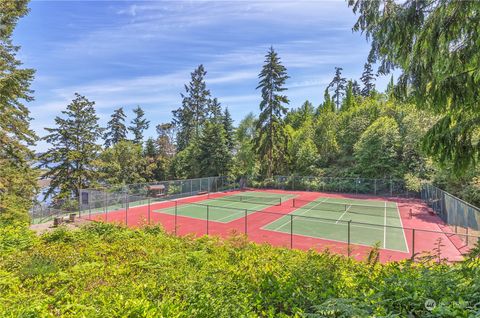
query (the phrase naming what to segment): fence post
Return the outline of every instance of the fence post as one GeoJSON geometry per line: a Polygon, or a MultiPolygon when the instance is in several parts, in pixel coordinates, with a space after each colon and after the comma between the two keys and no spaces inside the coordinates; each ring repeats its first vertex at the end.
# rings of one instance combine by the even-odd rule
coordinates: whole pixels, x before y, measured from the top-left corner
{"type": "Polygon", "coordinates": [[[175,206],[174,221],[174,234],[177,235],[177,201],[175,201],[175,206]]]}
{"type": "Polygon", "coordinates": [[[105,195],[104,209],[105,213],[105,222],[107,222],[108,208],[108,192],[106,192],[105,195]]]}
{"type": "Polygon", "coordinates": [[[290,214],[290,219],[291,217],[290,224],[290,248],[293,249],[293,214],[290,214]]]}
{"type": "Polygon", "coordinates": [[[376,196],[377,192],[377,179],[374,179],[374,193],[376,196]]]}
{"type": "Polygon", "coordinates": [[[89,211],[89,220],[91,220],[91,202],[88,203],[89,211]]]}
{"type": "Polygon", "coordinates": [[[151,208],[151,200],[152,199],[148,198],[148,223],[150,226],[151,222],[151,214],[150,216],[151,208]]]}
{"type": "Polygon", "coordinates": [[[469,240],[469,229],[467,225],[466,230],[466,244],[468,248],[469,240]]]}
{"type": "Polygon", "coordinates": [[[415,229],[412,229],[412,253],[411,258],[412,262],[414,260],[415,250],[415,229]]]}
{"type": "Polygon", "coordinates": [[[246,208],[245,210],[245,227],[244,232],[245,230],[245,235],[247,235],[247,226],[248,222],[247,220],[248,216],[248,212],[246,208]]]}
{"type": "Polygon", "coordinates": [[[390,196],[393,196],[393,187],[392,180],[390,177],[390,196]]]}
{"type": "Polygon", "coordinates": [[[295,176],[293,176],[292,179],[292,191],[296,190],[295,189],[295,176]]]}
{"type": "Polygon", "coordinates": [[[125,213],[125,223],[127,227],[128,225],[128,207],[129,209],[128,204],[129,206],[128,201],[128,195],[126,192],[125,197],[126,206],[125,213]]]}
{"type": "Polygon", "coordinates": [[[351,240],[351,222],[353,221],[349,220],[348,222],[347,229],[348,227],[347,242],[347,255],[349,258],[351,254],[350,250],[351,240]]]}
{"type": "Polygon", "coordinates": [[[207,228],[206,232],[208,236],[209,234],[209,205],[207,205],[207,221],[206,219],[207,223],[207,228]]]}

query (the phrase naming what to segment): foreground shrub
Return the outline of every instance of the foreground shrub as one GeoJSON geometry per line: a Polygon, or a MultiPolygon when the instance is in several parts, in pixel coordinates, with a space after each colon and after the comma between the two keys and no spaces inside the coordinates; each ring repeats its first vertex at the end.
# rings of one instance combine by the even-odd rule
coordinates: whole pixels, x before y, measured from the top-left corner
{"type": "Polygon", "coordinates": [[[476,257],[455,265],[431,262],[416,264],[408,261],[383,265],[373,261],[366,263],[327,253],[305,252],[248,243],[243,236],[235,236],[228,240],[209,237],[195,238],[179,238],[165,234],[160,227],[151,227],[141,230],[131,230],[107,224],[95,224],[73,232],[60,230],[35,238],[24,232],[27,242],[10,244],[9,252],[0,257],[0,313],[6,317],[41,317],[45,316],[86,317],[281,317],[310,315],[316,317],[387,316],[423,316],[468,317],[480,313],[480,262],[476,257]],[[437,306],[432,312],[425,309],[426,299],[435,299],[437,306]]]}

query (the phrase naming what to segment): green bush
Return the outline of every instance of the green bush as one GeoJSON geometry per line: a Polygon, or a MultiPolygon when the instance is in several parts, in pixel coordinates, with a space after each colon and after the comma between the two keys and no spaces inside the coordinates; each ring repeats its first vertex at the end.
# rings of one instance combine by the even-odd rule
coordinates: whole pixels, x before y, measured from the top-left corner
{"type": "MultiPolygon", "coordinates": [[[[43,317],[54,316],[77,317],[284,317],[310,315],[314,317],[389,316],[405,317],[411,314],[416,317],[465,317],[478,315],[480,311],[480,259],[474,258],[452,265],[430,261],[422,263],[397,262],[380,265],[374,256],[367,262],[360,262],[330,253],[305,252],[249,243],[243,236],[234,236],[226,240],[213,237],[192,238],[188,237],[181,238],[165,234],[160,227],[132,230],[108,224],[94,224],[77,231],[69,232],[61,229],[37,238],[24,229],[17,232],[19,239],[8,245],[8,253],[1,253],[0,262],[0,312],[3,317],[43,317]],[[436,300],[437,306],[432,312],[425,309],[424,302],[430,298],[436,300]]],[[[2,242],[10,242],[15,229],[5,231],[1,230],[2,242]]]]}

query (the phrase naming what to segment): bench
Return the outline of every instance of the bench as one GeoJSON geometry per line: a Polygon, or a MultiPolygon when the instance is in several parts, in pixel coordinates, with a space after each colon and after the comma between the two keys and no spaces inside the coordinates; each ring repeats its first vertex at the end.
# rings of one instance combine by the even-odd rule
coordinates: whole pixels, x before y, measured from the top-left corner
{"type": "Polygon", "coordinates": [[[76,218],[76,213],[70,213],[67,218],[61,217],[54,217],[53,222],[53,227],[57,227],[60,225],[64,223],[74,223],[76,218]]]}

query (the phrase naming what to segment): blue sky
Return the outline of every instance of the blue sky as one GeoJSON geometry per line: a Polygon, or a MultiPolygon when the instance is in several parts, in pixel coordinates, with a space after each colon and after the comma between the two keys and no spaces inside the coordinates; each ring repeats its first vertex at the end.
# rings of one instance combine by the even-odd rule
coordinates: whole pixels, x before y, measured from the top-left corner
{"type": "MultiPolygon", "coordinates": [[[[266,50],[271,46],[278,52],[291,77],[287,83],[290,107],[298,107],[307,99],[317,105],[323,100],[323,91],[333,76],[335,66],[343,67],[345,77],[359,79],[369,50],[369,45],[361,34],[352,32],[355,17],[344,1],[149,1],[32,1],[29,5],[32,12],[21,20],[14,34],[14,42],[22,47],[19,57],[26,66],[38,70],[33,85],[35,101],[29,104],[33,119],[32,126],[40,136],[46,135],[42,127],[52,127],[54,118],[66,107],[76,91],[94,101],[103,126],[107,122],[113,109],[122,106],[131,120],[131,109],[138,105],[144,108],[151,125],[147,135],[153,137],[157,123],[171,121],[171,111],[181,104],[180,94],[193,69],[203,63],[207,71],[206,82],[212,93],[224,106],[228,106],[236,123],[250,111],[257,113],[261,93],[255,89],[266,50]]],[[[378,89],[384,89],[388,79],[380,78],[377,82],[378,89]]],[[[46,145],[41,141],[36,148],[45,151],[46,145]]]]}

